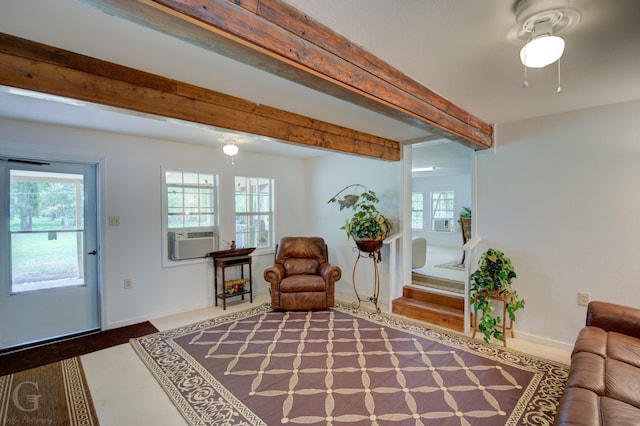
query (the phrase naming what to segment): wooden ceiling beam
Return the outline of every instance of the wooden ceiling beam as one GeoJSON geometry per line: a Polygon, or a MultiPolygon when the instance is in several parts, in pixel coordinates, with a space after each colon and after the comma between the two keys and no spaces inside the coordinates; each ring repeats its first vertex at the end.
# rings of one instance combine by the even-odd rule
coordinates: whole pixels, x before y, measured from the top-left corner
{"type": "Polygon", "coordinates": [[[281,0],[80,0],[109,13],[157,30],[280,76],[444,137],[458,141],[475,149],[489,148],[493,143],[493,130],[492,126],[445,99],[325,26],[317,22],[281,0]]]}
{"type": "Polygon", "coordinates": [[[174,80],[20,38],[0,32],[0,85],[50,94],[93,103],[202,124],[220,128],[266,136],[299,145],[395,161],[400,160],[400,146],[398,142],[271,107],[174,80]]]}

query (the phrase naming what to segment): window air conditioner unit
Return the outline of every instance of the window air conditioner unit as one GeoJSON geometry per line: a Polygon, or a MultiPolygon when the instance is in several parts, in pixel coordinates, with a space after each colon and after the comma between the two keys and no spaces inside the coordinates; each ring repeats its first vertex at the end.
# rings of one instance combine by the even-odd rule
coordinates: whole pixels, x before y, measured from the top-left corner
{"type": "Polygon", "coordinates": [[[202,258],[208,253],[215,250],[214,231],[209,228],[201,229],[174,231],[168,231],[169,251],[169,258],[172,260],[180,260],[196,258],[202,258]]]}
{"type": "Polygon", "coordinates": [[[434,222],[433,231],[448,232],[453,232],[454,230],[454,221],[451,219],[433,219],[433,224],[434,222]]]}

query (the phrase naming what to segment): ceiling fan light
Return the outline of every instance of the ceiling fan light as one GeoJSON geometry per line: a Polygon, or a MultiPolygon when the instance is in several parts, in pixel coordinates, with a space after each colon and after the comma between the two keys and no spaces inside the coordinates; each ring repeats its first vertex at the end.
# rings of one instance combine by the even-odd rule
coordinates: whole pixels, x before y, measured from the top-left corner
{"type": "Polygon", "coordinates": [[[530,68],[542,68],[560,59],[564,51],[565,43],[561,37],[549,35],[541,35],[528,42],[520,51],[520,57],[523,65],[530,68]]]}
{"type": "Polygon", "coordinates": [[[225,155],[232,156],[238,154],[239,150],[239,149],[235,144],[229,143],[223,147],[223,151],[225,155]]]}

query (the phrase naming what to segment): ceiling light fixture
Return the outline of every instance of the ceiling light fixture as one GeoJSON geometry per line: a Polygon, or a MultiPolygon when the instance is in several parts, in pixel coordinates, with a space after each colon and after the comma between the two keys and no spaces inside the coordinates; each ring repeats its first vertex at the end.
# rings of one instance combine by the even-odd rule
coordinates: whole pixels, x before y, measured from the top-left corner
{"type": "Polygon", "coordinates": [[[230,142],[226,144],[223,148],[223,152],[227,155],[232,157],[239,153],[239,149],[235,144],[230,142]]]}
{"type": "Polygon", "coordinates": [[[543,68],[555,62],[558,64],[558,77],[557,94],[562,91],[561,84],[560,59],[564,53],[565,41],[559,34],[563,33],[574,26],[579,22],[581,14],[573,6],[569,0],[520,0],[516,5],[516,27],[512,30],[510,35],[513,39],[526,40],[526,42],[520,51],[520,59],[524,67],[524,78],[523,87],[528,87],[527,68],[543,68]]]}
{"type": "Polygon", "coordinates": [[[223,147],[223,152],[227,157],[228,160],[230,160],[232,165],[235,164],[235,156],[239,153],[239,149],[234,138],[223,138],[222,141],[226,143],[223,147]]]}
{"type": "Polygon", "coordinates": [[[564,52],[565,43],[562,37],[554,36],[552,29],[553,27],[550,21],[542,21],[534,24],[531,36],[531,40],[521,49],[520,54],[521,62],[525,67],[534,68],[543,68],[559,60],[564,52]]]}
{"type": "Polygon", "coordinates": [[[416,172],[421,172],[432,171],[436,170],[436,166],[430,166],[426,167],[422,167],[412,168],[411,171],[415,173],[416,172]]]}

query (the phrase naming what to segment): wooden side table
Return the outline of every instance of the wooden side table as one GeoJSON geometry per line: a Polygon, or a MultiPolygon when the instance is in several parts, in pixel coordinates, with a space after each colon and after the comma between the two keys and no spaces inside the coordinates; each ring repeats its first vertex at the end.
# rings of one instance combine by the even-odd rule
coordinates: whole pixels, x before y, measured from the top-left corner
{"type": "Polygon", "coordinates": [[[222,257],[213,257],[214,271],[214,278],[215,306],[218,306],[218,299],[222,299],[223,309],[226,310],[226,299],[232,297],[241,296],[243,301],[246,293],[250,295],[250,303],[253,303],[252,286],[252,273],[251,269],[252,261],[252,256],[244,255],[246,256],[222,257]],[[241,279],[226,280],[225,275],[225,270],[229,267],[240,267],[241,279]],[[221,269],[221,285],[220,290],[218,287],[218,269],[221,269]],[[245,264],[248,268],[248,278],[245,278],[245,264]]]}
{"type": "MultiPolygon", "coordinates": [[[[502,303],[502,317],[501,324],[502,322],[503,345],[506,349],[507,345],[506,340],[507,332],[510,332],[511,337],[514,338],[515,337],[514,332],[513,321],[508,317],[507,310],[507,303],[513,303],[514,300],[513,295],[503,296],[496,294],[491,294],[491,299],[502,303]],[[507,328],[507,320],[509,320],[510,324],[507,328]]],[[[474,328],[472,337],[475,338],[476,334],[478,330],[478,311],[474,311],[473,318],[473,328],[474,328]]],[[[477,300],[479,294],[475,293],[474,296],[474,305],[477,300]]],[[[489,297],[488,295],[484,294],[485,297],[489,297]]]]}

